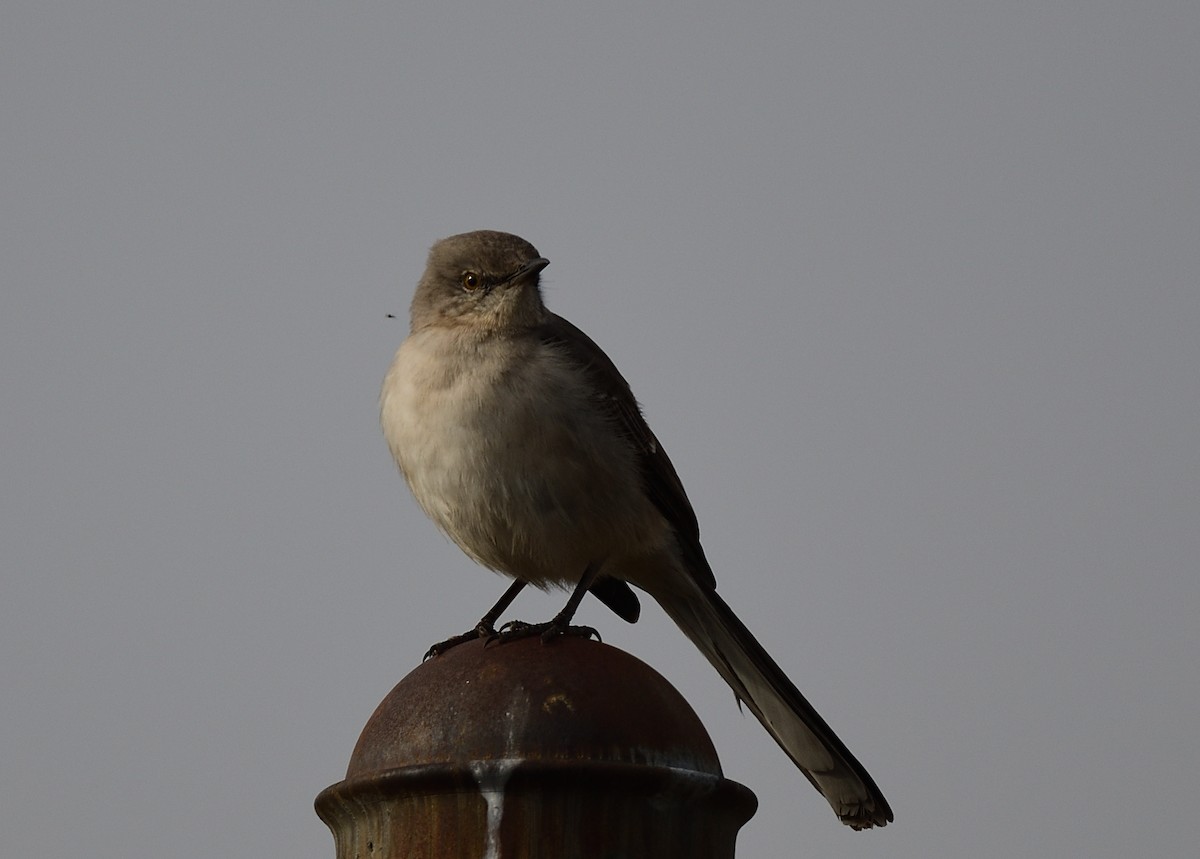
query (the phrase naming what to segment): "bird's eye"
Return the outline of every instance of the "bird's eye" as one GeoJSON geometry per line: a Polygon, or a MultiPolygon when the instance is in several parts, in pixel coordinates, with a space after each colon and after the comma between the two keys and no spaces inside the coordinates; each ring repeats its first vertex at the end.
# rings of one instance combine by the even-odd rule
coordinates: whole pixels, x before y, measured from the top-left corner
{"type": "Polygon", "coordinates": [[[482,278],[476,273],[472,271],[467,271],[462,274],[461,279],[461,284],[463,288],[469,291],[473,291],[479,288],[482,284],[482,278]]]}

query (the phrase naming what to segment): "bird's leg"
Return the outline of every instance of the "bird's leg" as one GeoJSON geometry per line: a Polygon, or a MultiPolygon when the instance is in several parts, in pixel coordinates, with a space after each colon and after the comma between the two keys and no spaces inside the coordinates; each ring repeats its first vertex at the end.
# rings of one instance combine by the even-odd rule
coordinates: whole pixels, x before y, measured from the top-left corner
{"type": "Polygon", "coordinates": [[[491,609],[482,617],[477,625],[472,629],[431,646],[422,659],[427,659],[439,655],[460,644],[481,638],[492,638],[497,635],[495,624],[500,615],[504,612],[526,585],[525,581],[515,580],[491,609]]]}
{"type": "Polygon", "coordinates": [[[539,635],[544,643],[562,635],[576,635],[600,640],[600,635],[594,628],[583,626],[572,626],[571,622],[582,600],[598,577],[601,565],[592,562],[585,570],[563,609],[549,622],[535,624],[513,621],[504,625],[499,632],[491,636],[490,640],[509,641],[539,635]]]}

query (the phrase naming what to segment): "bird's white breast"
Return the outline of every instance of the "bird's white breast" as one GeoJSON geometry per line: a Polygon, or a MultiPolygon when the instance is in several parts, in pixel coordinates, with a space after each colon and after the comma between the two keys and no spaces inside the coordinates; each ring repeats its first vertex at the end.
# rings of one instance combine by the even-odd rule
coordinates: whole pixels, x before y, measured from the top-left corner
{"type": "Polygon", "coordinates": [[[597,406],[578,375],[552,348],[532,339],[520,341],[470,338],[450,328],[427,328],[412,335],[401,346],[385,381],[381,399],[381,419],[387,442],[419,504],[447,535],[481,564],[536,584],[574,583],[586,564],[634,550],[652,538],[642,523],[658,520],[632,476],[637,474],[632,448],[597,414],[597,406]]]}

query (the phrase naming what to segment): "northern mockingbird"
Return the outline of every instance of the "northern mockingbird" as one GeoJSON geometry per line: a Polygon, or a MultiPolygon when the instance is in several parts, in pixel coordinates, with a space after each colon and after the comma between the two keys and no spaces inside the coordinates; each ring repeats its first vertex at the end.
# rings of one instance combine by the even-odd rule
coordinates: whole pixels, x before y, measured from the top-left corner
{"type": "Polygon", "coordinates": [[[389,447],[418,503],[439,528],[479,564],[514,578],[514,583],[475,629],[442,644],[441,649],[472,637],[495,635],[494,622],[525,584],[573,589],[566,606],[551,622],[524,629],[550,637],[565,632],[581,600],[589,590],[628,622],[637,620],[639,606],[630,584],[650,594],[698,648],[848,826],[858,829],[887,825],[894,815],[872,778],[716,592],[714,575],[701,548],[697,519],[673,466],[647,425],[628,385],[610,359],[585,333],[544,307],[538,276],[548,263],[527,240],[503,232],[479,231],[445,238],[434,245],[411,305],[411,330],[388,371],[381,395],[381,422],[389,447]]]}

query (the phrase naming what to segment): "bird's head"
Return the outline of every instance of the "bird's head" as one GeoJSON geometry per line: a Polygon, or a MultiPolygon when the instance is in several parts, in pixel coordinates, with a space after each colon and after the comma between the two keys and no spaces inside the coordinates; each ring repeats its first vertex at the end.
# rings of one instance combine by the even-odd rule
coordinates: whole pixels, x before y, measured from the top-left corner
{"type": "Polygon", "coordinates": [[[530,243],[513,234],[484,230],[455,235],[438,241],[431,249],[426,269],[419,283],[411,305],[412,329],[417,330],[431,325],[468,326],[489,330],[536,325],[545,319],[546,311],[540,295],[539,279],[540,271],[549,264],[530,243]]]}

